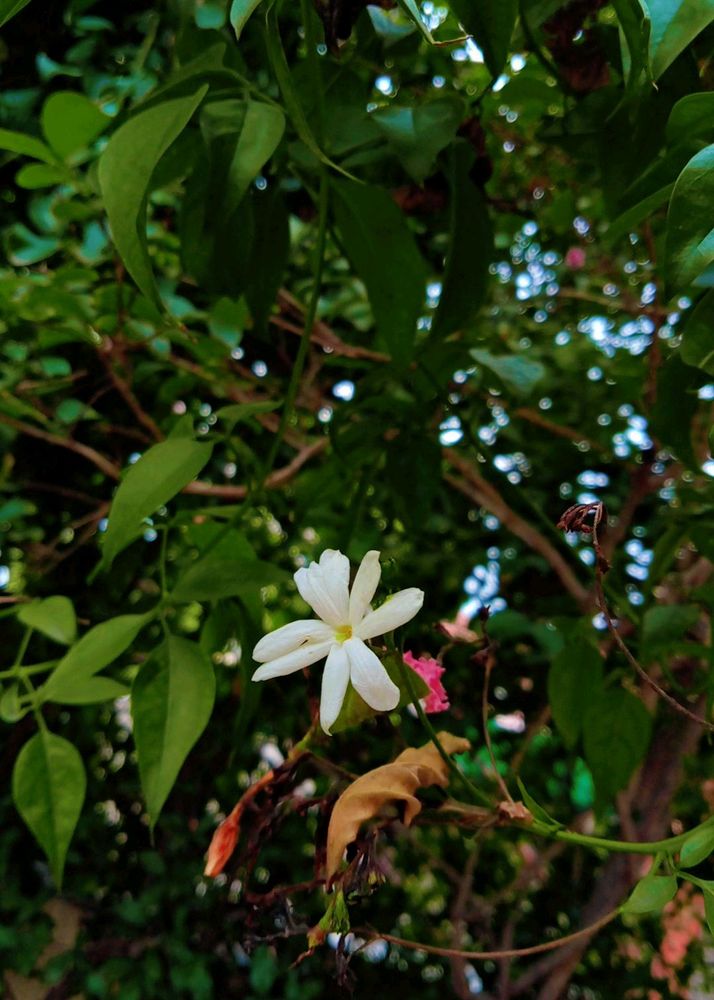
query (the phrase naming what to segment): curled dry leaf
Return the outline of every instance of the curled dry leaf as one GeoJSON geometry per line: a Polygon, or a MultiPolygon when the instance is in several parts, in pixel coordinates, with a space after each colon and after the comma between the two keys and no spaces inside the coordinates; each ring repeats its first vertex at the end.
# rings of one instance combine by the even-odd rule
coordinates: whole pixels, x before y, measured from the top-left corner
{"type": "MultiPolygon", "coordinates": [[[[329,824],[327,839],[326,874],[328,881],[338,870],[345,848],[356,839],[361,824],[377,815],[387,802],[404,801],[404,823],[409,826],[421,809],[421,804],[414,794],[418,789],[434,785],[445,787],[448,783],[448,767],[433,744],[429,743],[419,748],[408,748],[391,763],[377,768],[360,777],[345,790],[335,804],[329,824]]],[[[448,754],[464,752],[471,746],[468,740],[443,732],[437,736],[448,754]]]]}

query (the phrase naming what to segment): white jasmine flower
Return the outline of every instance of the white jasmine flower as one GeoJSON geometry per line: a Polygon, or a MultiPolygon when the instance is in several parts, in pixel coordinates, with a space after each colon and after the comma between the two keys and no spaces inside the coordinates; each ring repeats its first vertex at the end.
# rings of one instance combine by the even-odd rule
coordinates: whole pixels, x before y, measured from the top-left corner
{"type": "Polygon", "coordinates": [[[392,711],[397,705],[401,694],[381,662],[365,641],[395,629],[412,619],[422,607],[424,595],[418,588],[409,588],[398,592],[374,611],[370,606],[381,576],[378,551],[369,551],[361,561],[350,592],[349,587],[350,563],[340,551],[327,549],[323,552],[319,561],[297,571],[294,576],[298,591],[317,614],[318,619],[296,621],[283,626],[263,637],[253,651],[253,658],[263,665],[252,675],[255,682],[289,674],[326,658],[321,690],[320,723],[327,734],[339,715],[349,682],[369,706],[377,711],[392,711]]]}

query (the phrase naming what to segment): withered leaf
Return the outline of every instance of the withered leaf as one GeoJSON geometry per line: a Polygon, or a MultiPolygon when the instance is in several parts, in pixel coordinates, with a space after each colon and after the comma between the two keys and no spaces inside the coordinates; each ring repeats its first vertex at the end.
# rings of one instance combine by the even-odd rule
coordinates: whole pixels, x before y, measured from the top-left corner
{"type": "MultiPolygon", "coordinates": [[[[338,870],[345,848],[356,839],[361,824],[377,815],[388,802],[404,801],[404,823],[409,826],[421,809],[421,804],[414,794],[418,789],[434,785],[447,786],[449,778],[448,767],[432,742],[418,748],[409,748],[400,754],[394,761],[366,773],[351,784],[338,799],[333,810],[328,829],[327,842],[326,873],[328,881],[338,870]]],[[[468,740],[441,731],[437,737],[448,754],[461,753],[471,747],[468,740]]]]}

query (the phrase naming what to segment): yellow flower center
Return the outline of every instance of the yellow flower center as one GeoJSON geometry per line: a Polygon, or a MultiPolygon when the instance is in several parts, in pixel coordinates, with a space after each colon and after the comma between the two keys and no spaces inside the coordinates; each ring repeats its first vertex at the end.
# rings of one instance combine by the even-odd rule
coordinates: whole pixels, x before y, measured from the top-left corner
{"type": "Polygon", "coordinates": [[[351,624],[338,627],[335,631],[335,637],[338,642],[342,643],[351,638],[353,633],[351,624]]]}

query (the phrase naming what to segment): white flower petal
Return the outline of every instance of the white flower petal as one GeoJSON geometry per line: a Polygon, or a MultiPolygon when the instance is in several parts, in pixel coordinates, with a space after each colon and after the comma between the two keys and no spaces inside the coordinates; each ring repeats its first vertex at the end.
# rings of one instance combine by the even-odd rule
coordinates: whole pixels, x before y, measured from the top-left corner
{"type": "Polygon", "coordinates": [[[294,576],[297,587],[302,597],[314,610],[321,619],[336,628],[348,624],[349,606],[348,586],[349,578],[349,562],[346,556],[335,550],[326,550],[321,557],[320,563],[313,562],[309,567],[299,569],[294,576]]]}
{"type": "Polygon", "coordinates": [[[350,667],[350,678],[355,689],[368,705],[377,711],[390,711],[398,705],[400,698],[400,690],[391,680],[379,658],[358,638],[351,638],[342,645],[349,659],[350,667]]]}
{"type": "Polygon", "coordinates": [[[335,643],[329,653],[323,673],[320,706],[320,722],[323,730],[329,735],[331,727],[339,715],[345,696],[350,675],[350,666],[348,657],[342,645],[335,643]]]}
{"type": "Polygon", "coordinates": [[[380,553],[374,549],[365,554],[357,571],[350,594],[349,603],[349,622],[353,627],[359,624],[367,613],[371,602],[378,586],[381,574],[381,568],[379,562],[380,553]]]}
{"type": "Polygon", "coordinates": [[[253,651],[253,658],[258,662],[265,662],[276,659],[298,648],[306,642],[326,641],[333,636],[333,630],[321,620],[300,620],[285,625],[265,635],[256,645],[253,651]]]}
{"type": "Polygon", "coordinates": [[[386,633],[404,624],[413,618],[421,608],[424,600],[424,594],[422,590],[415,588],[409,588],[398,592],[378,608],[368,614],[354,629],[354,634],[361,639],[369,639],[386,633]]]}
{"type": "Polygon", "coordinates": [[[333,640],[314,643],[308,643],[286,654],[268,662],[259,667],[253,675],[252,680],[260,681],[286,675],[308,666],[327,656],[333,644],[333,640]]]}

